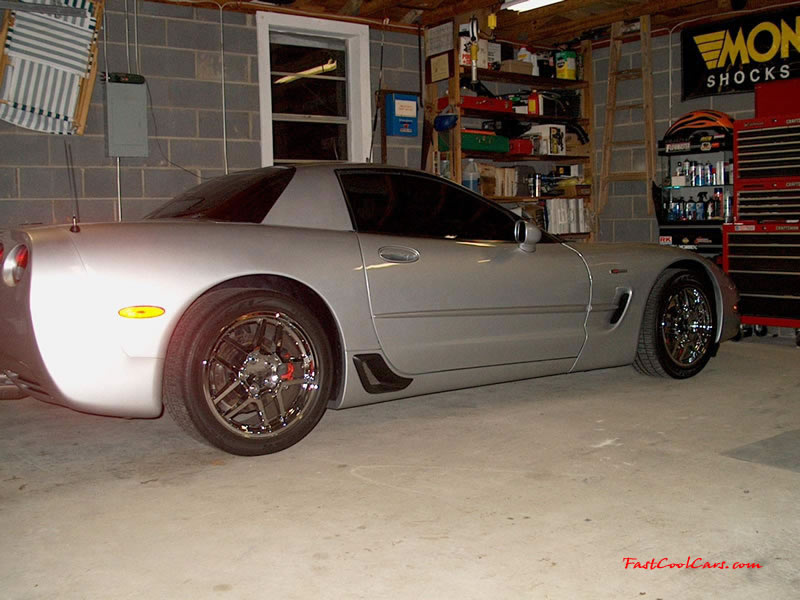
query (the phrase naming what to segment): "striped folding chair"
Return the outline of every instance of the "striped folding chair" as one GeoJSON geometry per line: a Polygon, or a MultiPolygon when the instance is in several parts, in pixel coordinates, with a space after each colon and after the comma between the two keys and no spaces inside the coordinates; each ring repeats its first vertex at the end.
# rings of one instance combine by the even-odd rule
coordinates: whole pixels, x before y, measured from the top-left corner
{"type": "Polygon", "coordinates": [[[59,134],[83,134],[97,66],[97,23],[102,10],[102,2],[90,2],[83,0],[26,0],[26,4],[78,8],[69,16],[17,10],[7,12],[0,38],[3,45],[3,53],[0,59],[0,118],[16,125],[38,131],[59,134]]]}

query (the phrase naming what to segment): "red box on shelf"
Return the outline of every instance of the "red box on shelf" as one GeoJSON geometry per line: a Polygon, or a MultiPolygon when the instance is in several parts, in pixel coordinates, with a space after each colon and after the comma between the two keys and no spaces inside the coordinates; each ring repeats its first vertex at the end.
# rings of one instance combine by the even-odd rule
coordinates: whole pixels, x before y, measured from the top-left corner
{"type": "MultiPolygon", "coordinates": [[[[462,109],[469,109],[496,112],[503,112],[508,113],[513,112],[513,105],[511,101],[503,99],[478,96],[463,96],[461,100],[462,109]]],[[[447,107],[449,103],[449,98],[445,96],[438,99],[437,104],[438,110],[440,111],[447,107]]]]}
{"type": "Polygon", "coordinates": [[[516,139],[510,139],[510,145],[509,154],[522,155],[531,155],[533,152],[533,144],[531,139],[523,138],[516,139]]]}

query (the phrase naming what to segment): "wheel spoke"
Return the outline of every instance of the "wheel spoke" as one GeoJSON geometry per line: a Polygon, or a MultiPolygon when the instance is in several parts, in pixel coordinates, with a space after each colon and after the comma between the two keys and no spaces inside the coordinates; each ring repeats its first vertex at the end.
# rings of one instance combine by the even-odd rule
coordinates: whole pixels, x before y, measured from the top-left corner
{"type": "Polygon", "coordinates": [[[238,369],[217,355],[212,358],[212,362],[216,362],[226,369],[230,371],[235,375],[238,371],[238,369]]]}
{"type": "Polygon", "coordinates": [[[241,384],[240,380],[235,380],[226,388],[218,395],[213,398],[213,404],[218,405],[223,398],[229,394],[241,384]]]}
{"type": "Polygon", "coordinates": [[[273,351],[278,355],[282,345],[282,341],[284,330],[282,323],[278,323],[275,328],[273,339],[273,343],[274,347],[273,351]]]}
{"type": "Polygon", "coordinates": [[[246,355],[250,352],[247,349],[233,339],[232,340],[233,335],[227,335],[222,341],[228,344],[240,352],[246,355]]]}
{"type": "Polygon", "coordinates": [[[281,422],[281,423],[285,423],[286,416],[286,412],[284,403],[283,398],[283,388],[279,388],[275,394],[275,400],[281,422]]]}
{"type": "Polygon", "coordinates": [[[254,401],[258,409],[258,413],[261,423],[261,427],[266,430],[271,431],[271,428],[268,422],[266,417],[266,413],[263,401],[261,398],[255,398],[254,401]]]}
{"type": "Polygon", "coordinates": [[[253,341],[253,348],[256,348],[260,346],[265,334],[267,325],[267,319],[261,319],[258,323],[257,329],[253,341]]]}
{"type": "Polygon", "coordinates": [[[246,407],[256,402],[257,404],[257,400],[249,396],[242,399],[236,404],[229,408],[228,410],[221,413],[224,417],[228,419],[232,419],[240,413],[246,407]]]}

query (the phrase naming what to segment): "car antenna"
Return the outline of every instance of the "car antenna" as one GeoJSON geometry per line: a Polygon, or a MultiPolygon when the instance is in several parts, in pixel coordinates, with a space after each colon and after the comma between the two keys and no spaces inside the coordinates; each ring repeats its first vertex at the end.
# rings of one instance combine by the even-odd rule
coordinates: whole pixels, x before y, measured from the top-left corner
{"type": "Polygon", "coordinates": [[[70,228],[71,232],[76,233],[80,232],[79,221],[79,211],[77,190],[73,164],[71,146],[66,139],[64,140],[66,161],[68,172],[68,179],[73,199],[73,207],[72,224],[70,228]]]}

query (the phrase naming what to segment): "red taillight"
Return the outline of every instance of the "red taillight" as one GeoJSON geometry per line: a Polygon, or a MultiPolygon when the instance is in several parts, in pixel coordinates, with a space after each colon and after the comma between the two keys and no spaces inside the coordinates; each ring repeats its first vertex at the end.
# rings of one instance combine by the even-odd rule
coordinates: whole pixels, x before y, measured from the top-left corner
{"type": "Polygon", "coordinates": [[[29,253],[27,246],[21,244],[15,253],[14,259],[15,265],[12,270],[12,275],[15,283],[19,283],[21,280],[28,265],[29,253]]]}
{"type": "Polygon", "coordinates": [[[4,256],[4,247],[2,243],[0,243],[0,265],[2,265],[2,261],[4,256]]]}
{"type": "Polygon", "coordinates": [[[4,282],[10,286],[17,285],[22,279],[29,263],[29,248],[23,244],[20,244],[12,249],[2,263],[2,273],[4,282]]]}

